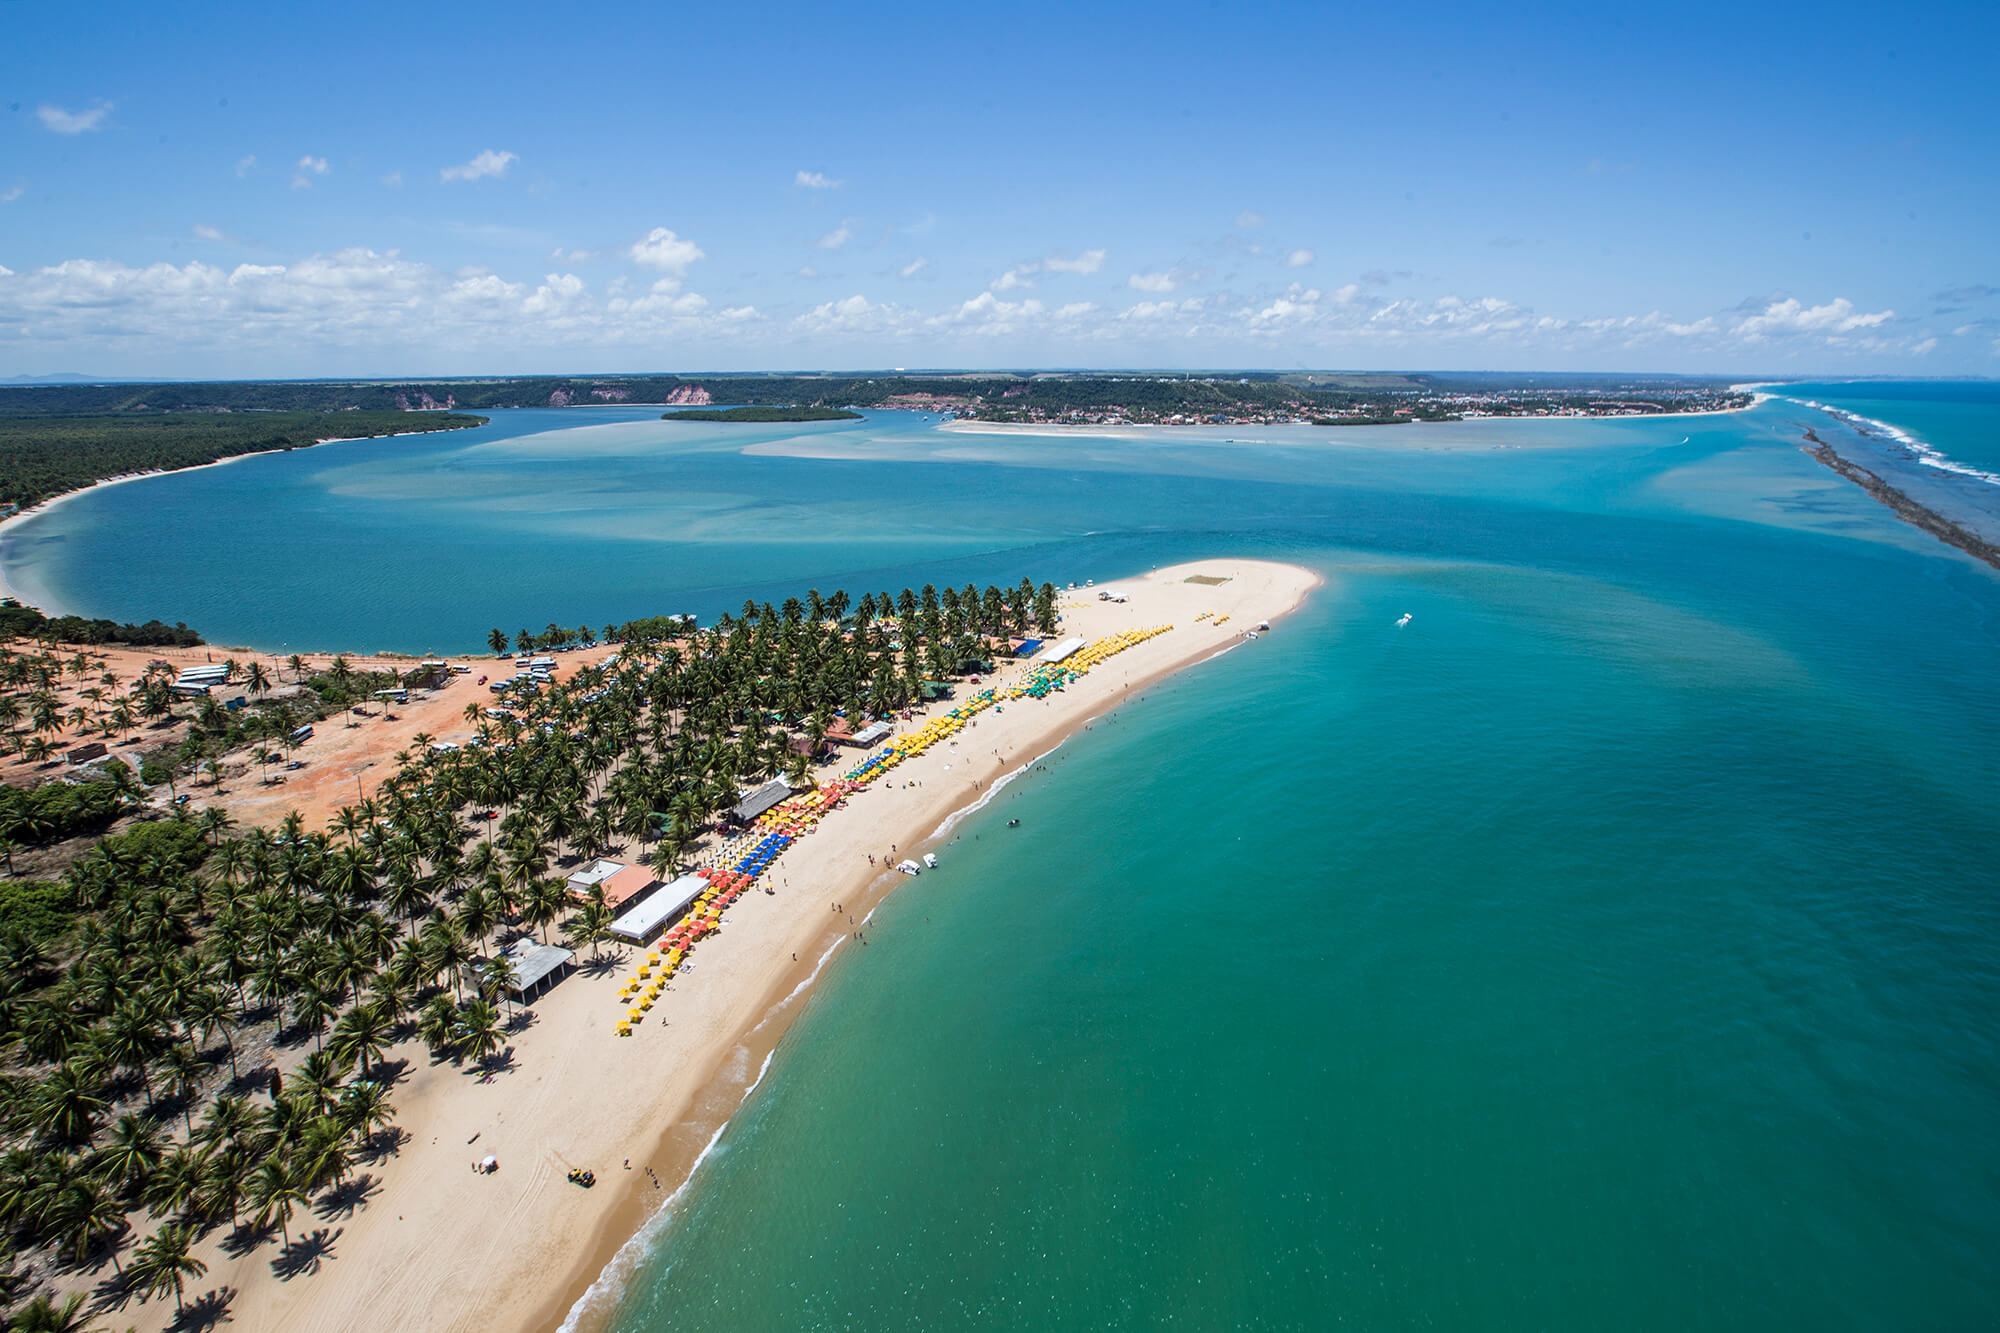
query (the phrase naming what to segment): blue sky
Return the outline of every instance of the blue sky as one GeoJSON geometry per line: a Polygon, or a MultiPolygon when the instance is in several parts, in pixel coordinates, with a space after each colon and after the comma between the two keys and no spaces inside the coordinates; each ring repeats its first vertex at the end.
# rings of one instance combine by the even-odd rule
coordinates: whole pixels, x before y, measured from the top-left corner
{"type": "Polygon", "coordinates": [[[1489,5],[755,6],[105,6],[91,9],[8,0],[0,66],[0,375],[366,375],[917,366],[1158,366],[1689,370],[1749,374],[1994,374],[2000,359],[2000,110],[1993,7],[1943,7],[1891,24],[1877,8],[1736,6],[1621,13],[1602,5],[1510,13],[1489,5]]]}

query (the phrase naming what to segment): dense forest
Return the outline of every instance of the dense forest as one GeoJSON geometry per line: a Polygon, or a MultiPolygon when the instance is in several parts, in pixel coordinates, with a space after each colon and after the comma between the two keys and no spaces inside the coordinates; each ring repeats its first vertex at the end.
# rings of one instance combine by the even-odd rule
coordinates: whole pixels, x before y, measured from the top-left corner
{"type": "MultiPolygon", "coordinates": [[[[482,418],[460,415],[380,411],[194,412],[156,413],[132,411],[125,415],[0,417],[0,500],[25,507],[104,478],[139,472],[188,468],[243,454],[306,447],[318,441],[459,428],[482,424],[482,418]]],[[[0,406],[2,412],[13,402],[7,398],[0,406]]]]}
{"type": "Polygon", "coordinates": [[[154,647],[161,646],[195,646],[204,642],[200,634],[181,623],[170,625],[154,620],[138,625],[69,615],[52,617],[10,598],[0,602],[0,640],[11,638],[36,639],[55,643],[100,645],[107,644],[154,647]]]}

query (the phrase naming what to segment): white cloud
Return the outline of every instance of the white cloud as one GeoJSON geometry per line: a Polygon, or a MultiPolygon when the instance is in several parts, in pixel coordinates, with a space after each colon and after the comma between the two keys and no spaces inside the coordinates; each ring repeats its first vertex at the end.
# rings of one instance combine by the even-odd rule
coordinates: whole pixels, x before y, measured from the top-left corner
{"type": "Polygon", "coordinates": [[[643,240],[632,245],[629,253],[632,261],[642,266],[681,275],[695,262],[705,257],[704,253],[692,240],[678,237],[674,231],[664,227],[654,227],[643,240]]]}
{"type": "Polygon", "coordinates": [[[291,189],[307,189],[311,187],[310,175],[324,176],[331,170],[326,158],[308,155],[300,158],[297,163],[295,173],[291,181],[291,189]]]}
{"type": "Polygon", "coordinates": [[[9,204],[16,201],[24,196],[26,189],[25,184],[17,184],[0,194],[0,204],[9,204]]]}
{"type": "Polygon", "coordinates": [[[229,239],[220,229],[208,224],[195,224],[192,228],[192,234],[198,238],[213,242],[223,242],[229,239]]]}
{"type": "Polygon", "coordinates": [[[550,253],[550,260],[560,263],[586,263],[594,261],[597,257],[596,251],[588,249],[565,249],[559,246],[550,253]]]}
{"type": "Polygon", "coordinates": [[[392,171],[379,178],[381,185],[390,188],[400,188],[405,184],[403,174],[399,171],[392,171]]]}
{"type": "Polygon", "coordinates": [[[827,249],[836,249],[846,244],[853,237],[853,232],[848,222],[843,222],[839,227],[819,237],[815,243],[818,248],[827,249]]]}
{"type": "Polygon", "coordinates": [[[546,274],[543,284],[521,304],[523,315],[533,316],[555,314],[584,293],[585,285],[582,279],[571,273],[546,274]]]}
{"type": "Polygon", "coordinates": [[[87,110],[72,112],[50,104],[43,104],[38,109],[37,114],[43,126],[52,132],[65,135],[76,135],[97,130],[113,108],[113,103],[100,100],[87,110]]]}
{"type": "Polygon", "coordinates": [[[235,167],[235,173],[239,178],[246,177],[257,165],[257,157],[252,153],[239,159],[235,167]]]}
{"type": "Polygon", "coordinates": [[[842,187],[843,181],[830,178],[820,172],[800,170],[795,174],[795,185],[802,188],[815,189],[836,189],[842,187]]]}
{"type": "Polygon", "coordinates": [[[1073,259],[1051,256],[1044,261],[1044,265],[1049,272],[1065,272],[1081,274],[1094,274],[1102,269],[1107,252],[1104,248],[1087,251],[1073,259]]]}
{"type": "Polygon", "coordinates": [[[899,269],[899,276],[906,279],[914,276],[928,267],[930,260],[926,257],[920,256],[899,269]]]}
{"type": "Polygon", "coordinates": [[[440,169],[440,182],[473,181],[489,177],[502,177],[519,158],[514,152],[484,149],[466,163],[440,169]]]}
{"type": "Polygon", "coordinates": [[[1286,267],[1297,268],[1309,266],[1315,262],[1316,254],[1311,248],[1298,248],[1291,251],[1286,258],[1286,267]]]}
{"type": "Polygon", "coordinates": [[[1262,226],[1266,220],[1260,212],[1246,210],[1236,215],[1235,224],[1239,229],[1254,229],[1262,226]]]}
{"type": "Polygon", "coordinates": [[[1102,269],[1108,251],[1101,248],[1087,251],[1076,257],[1053,255],[1015,265],[989,284],[989,291],[1001,292],[1034,286],[1032,278],[1043,273],[1057,273],[1094,274],[1102,269]]]}
{"type": "Polygon", "coordinates": [[[1128,279],[1128,287],[1143,292],[1163,294],[1175,291],[1180,283],[1175,272],[1160,272],[1158,273],[1133,273],[1128,279]]]}
{"type": "MultiPolygon", "coordinates": [[[[1189,289],[1190,277],[1169,272],[1178,292],[1145,292],[1130,307],[1036,300],[1034,294],[992,290],[920,308],[854,293],[782,320],[687,289],[699,247],[661,227],[631,249],[651,261],[605,283],[588,283],[571,269],[581,252],[559,250],[545,273],[520,281],[482,268],[442,269],[396,254],[355,248],[270,264],[128,264],[81,259],[0,277],[0,362],[25,352],[83,358],[136,374],[184,374],[203,364],[240,365],[253,374],[361,372],[387,355],[418,360],[440,348],[456,348],[466,370],[483,364],[527,371],[567,354],[718,356],[742,366],[824,360],[895,364],[923,348],[947,363],[1060,357],[1097,365],[1159,357],[1196,363],[1347,362],[1364,353],[1398,361],[1513,363],[1728,365],[1731,356],[1768,365],[1787,353],[1823,367],[1830,351],[1851,358],[1943,358],[1948,348],[1983,357],[1994,331],[1981,327],[1942,347],[1927,331],[1898,334],[1880,317],[1834,301],[1814,308],[1770,297],[1746,309],[1685,317],[1663,313],[1545,314],[1500,296],[1423,295],[1392,300],[1360,281],[1328,289],[1296,282],[1237,290],[1189,289]]],[[[227,233],[204,222],[194,235],[228,241],[227,233]]],[[[1044,261],[1020,267],[1047,275],[1044,261]]]]}
{"type": "Polygon", "coordinates": [[[1771,301],[1761,313],[1742,320],[1735,328],[1737,336],[1750,340],[1801,334],[1840,335],[1863,329],[1879,327],[1894,318],[1894,310],[1886,310],[1868,314],[1858,313],[1851,301],[1843,297],[1819,306],[1807,307],[1793,297],[1771,301]]]}
{"type": "Polygon", "coordinates": [[[795,276],[806,279],[816,279],[820,276],[815,268],[809,265],[805,265],[795,271],[795,276]]]}
{"type": "Polygon", "coordinates": [[[794,332],[808,336],[846,335],[881,331],[892,328],[901,321],[900,308],[869,303],[863,295],[856,294],[836,301],[823,303],[796,317],[790,324],[794,332]]]}

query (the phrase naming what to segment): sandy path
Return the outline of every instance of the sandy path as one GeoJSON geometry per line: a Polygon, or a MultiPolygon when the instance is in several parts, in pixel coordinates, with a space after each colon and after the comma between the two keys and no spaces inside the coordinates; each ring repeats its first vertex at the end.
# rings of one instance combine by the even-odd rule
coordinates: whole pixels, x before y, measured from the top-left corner
{"type": "MultiPolygon", "coordinates": [[[[233,1260],[208,1242],[196,1251],[211,1269],[188,1293],[232,1288],[231,1326],[245,1330],[338,1330],[390,1326],[431,1329],[549,1329],[558,1325],[687,1174],[799,1011],[816,966],[852,929],[829,905],[839,900],[857,920],[904,877],[869,866],[868,853],[918,852],[940,824],[1003,774],[1045,752],[1085,722],[1164,676],[1212,656],[1262,619],[1274,619],[1299,604],[1319,580],[1298,566],[1214,559],[1116,583],[1131,600],[1114,605],[1067,594],[1065,633],[1093,639],[1131,627],[1178,626],[1112,659],[1062,693],[981,714],[956,746],[940,746],[896,769],[893,778],[859,794],[781,857],[765,880],[776,893],[750,892],[729,910],[723,932],[705,942],[632,1038],[615,1037],[616,989],[632,968],[620,949],[620,965],[595,976],[580,970],[535,1004],[533,1024],[514,1038],[514,1064],[488,1082],[451,1064],[432,1066],[421,1045],[409,1042],[390,1053],[412,1067],[392,1096],[408,1140],[398,1157],[371,1169],[380,1187],[360,1210],[340,1218],[296,1218],[292,1235],[324,1228],[329,1249],[317,1270],[280,1282],[271,1273],[275,1243],[233,1260]],[[593,1168],[600,1183],[590,1191],[566,1183],[571,1165],[593,1168]],[[501,1164],[495,1175],[474,1174],[471,1163],[490,1152],[501,1164]],[[1219,587],[1185,583],[1190,573],[1228,577],[1219,587]],[[1193,619],[1201,610],[1232,615],[1223,626],[1193,619]]],[[[174,1317],[171,1300],[122,1310],[113,1322],[161,1329],[174,1317]]],[[[461,707],[474,694],[469,681],[444,692],[439,708],[461,707]]],[[[603,1292],[577,1318],[583,1328],[602,1321],[603,1292]]],[[[347,761],[332,749],[315,761],[334,771],[347,761]]]]}

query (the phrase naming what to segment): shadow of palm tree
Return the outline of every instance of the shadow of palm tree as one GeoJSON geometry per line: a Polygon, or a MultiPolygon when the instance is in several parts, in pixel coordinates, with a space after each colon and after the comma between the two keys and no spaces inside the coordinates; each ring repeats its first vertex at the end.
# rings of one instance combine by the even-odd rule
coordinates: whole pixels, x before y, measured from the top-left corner
{"type": "Polygon", "coordinates": [[[357,1161],[369,1165],[378,1164],[388,1158],[398,1156],[403,1145],[410,1141],[411,1135],[408,1131],[398,1126],[389,1126],[376,1131],[367,1138],[363,1148],[356,1156],[357,1161]]]}
{"type": "Polygon", "coordinates": [[[271,1270],[282,1280],[289,1280],[296,1276],[316,1273],[333,1254],[333,1245],[345,1229],[320,1228],[292,1240],[271,1262],[271,1270]]]}
{"type": "Polygon", "coordinates": [[[115,1271],[106,1276],[91,1289],[91,1308],[96,1311],[121,1309],[130,1302],[134,1293],[130,1280],[121,1272],[115,1271]]]}
{"type": "Polygon", "coordinates": [[[254,1220],[246,1218],[235,1225],[219,1244],[223,1252],[235,1258],[243,1257],[253,1251],[267,1239],[274,1227],[268,1224],[260,1226],[254,1220]]]}
{"type": "Polygon", "coordinates": [[[232,1078],[226,1086],[231,1095],[241,1097],[269,1088],[271,1076],[274,1071],[269,1065],[256,1068],[244,1069],[232,1078]]]}
{"type": "Polygon", "coordinates": [[[314,1212],[323,1220],[330,1221],[337,1217],[351,1216],[382,1188],[380,1180],[371,1173],[361,1173],[332,1190],[325,1192],[313,1205],[314,1212]]]}
{"type": "Polygon", "coordinates": [[[232,1287],[221,1287],[205,1293],[196,1299],[183,1305],[168,1328],[168,1333],[195,1333],[213,1328],[228,1319],[228,1308],[237,1293],[232,1287]]]}
{"type": "Polygon", "coordinates": [[[519,1067],[514,1048],[510,1045],[499,1051],[478,1060],[466,1072],[472,1072],[476,1070],[481,1081],[486,1081],[500,1074],[515,1072],[519,1067]]]}

